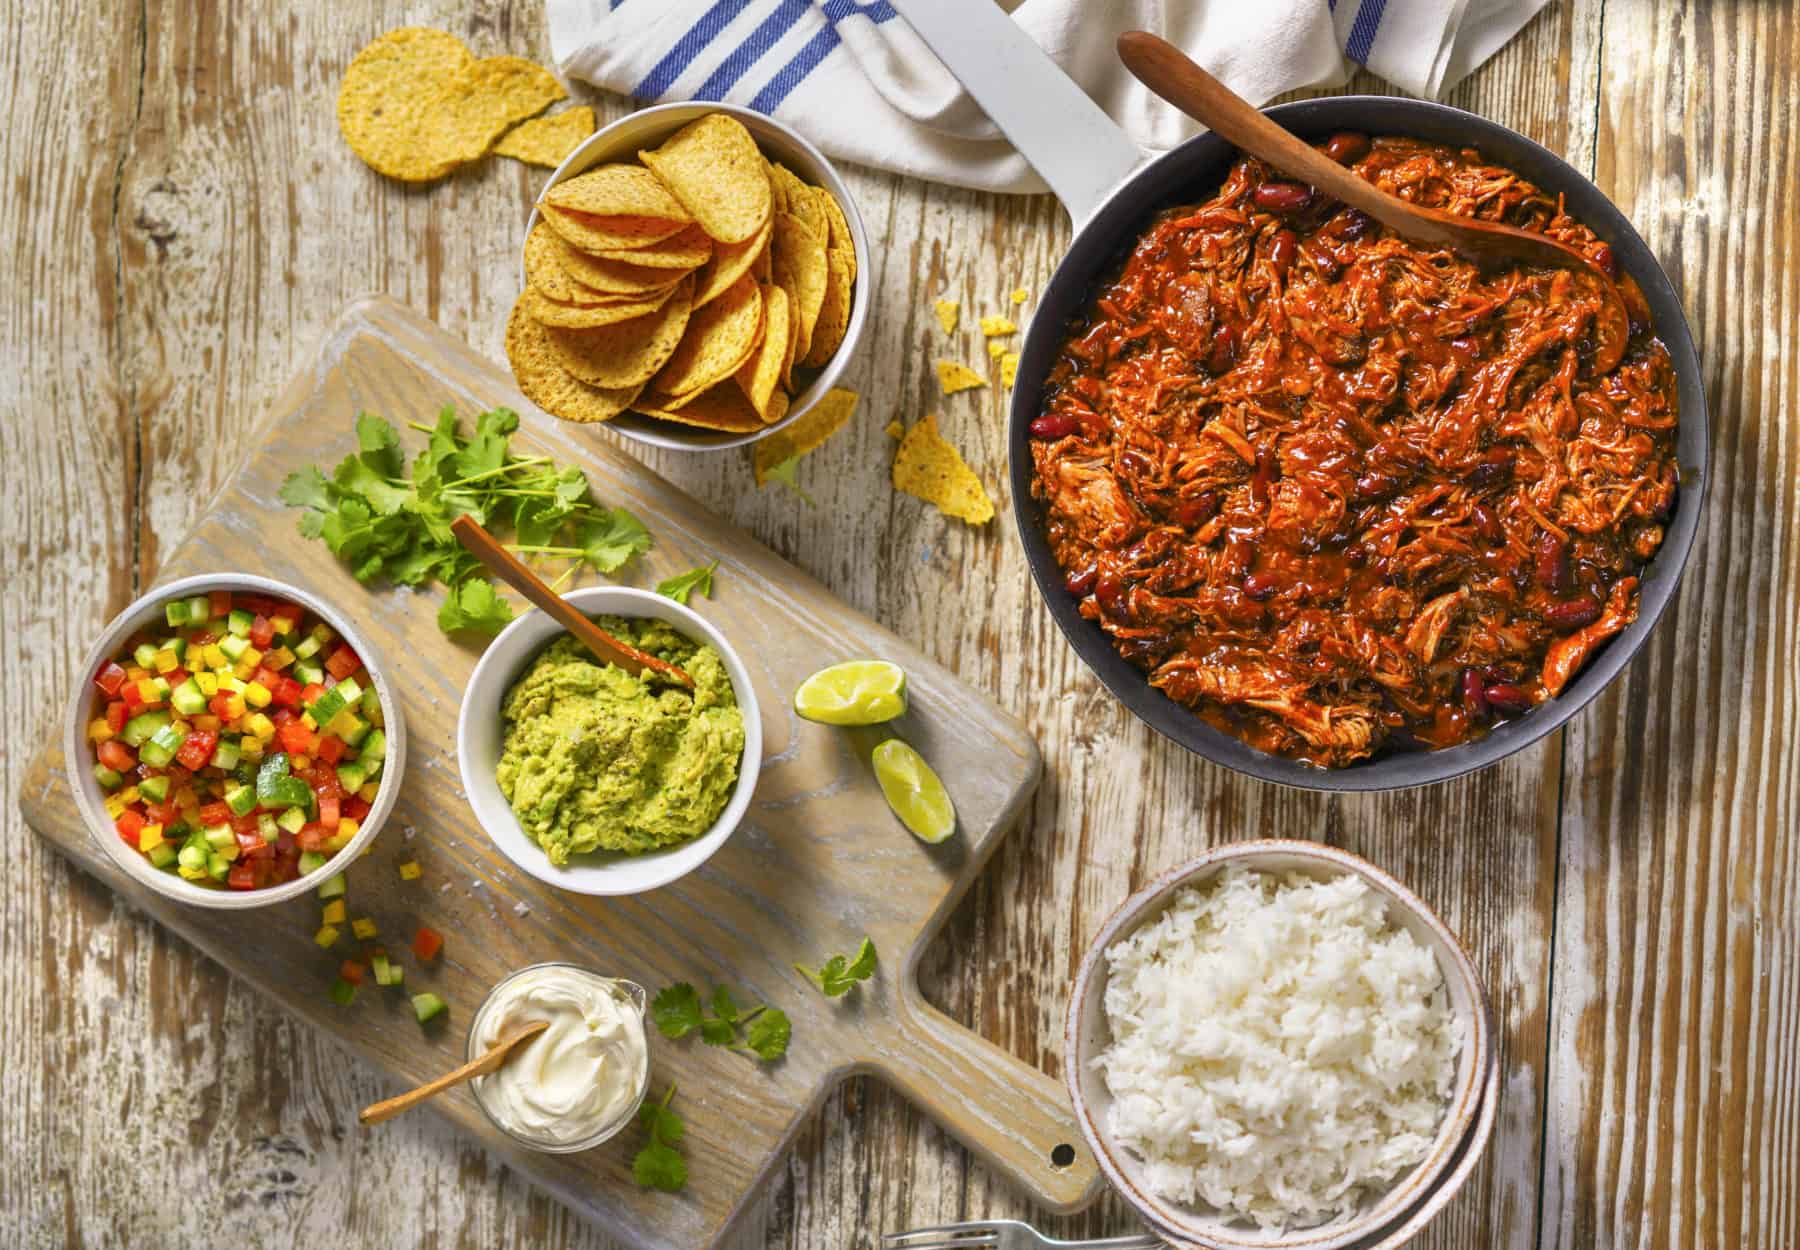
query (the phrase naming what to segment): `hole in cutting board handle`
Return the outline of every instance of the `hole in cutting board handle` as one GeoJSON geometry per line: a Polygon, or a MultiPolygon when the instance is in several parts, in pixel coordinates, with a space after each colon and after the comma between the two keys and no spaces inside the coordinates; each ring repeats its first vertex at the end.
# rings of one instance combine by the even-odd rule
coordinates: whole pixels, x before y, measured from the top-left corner
{"type": "Polygon", "coordinates": [[[1076,1159],[1076,1148],[1068,1143],[1062,1143],[1057,1145],[1051,1150],[1049,1158],[1052,1166],[1058,1169],[1065,1169],[1073,1164],[1076,1159]]]}

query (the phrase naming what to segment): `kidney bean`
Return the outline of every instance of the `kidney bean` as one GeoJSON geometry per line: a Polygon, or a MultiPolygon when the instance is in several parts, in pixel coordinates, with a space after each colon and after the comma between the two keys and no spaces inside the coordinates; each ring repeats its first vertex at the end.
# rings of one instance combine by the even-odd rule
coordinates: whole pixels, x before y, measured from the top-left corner
{"type": "Polygon", "coordinates": [[[1362,568],[1369,560],[1369,549],[1358,542],[1346,548],[1343,554],[1346,562],[1351,568],[1362,568]]]}
{"type": "Polygon", "coordinates": [[[1272,240],[1269,255],[1270,263],[1279,276],[1285,277],[1298,253],[1299,241],[1297,233],[1284,229],[1277,232],[1272,240]]]}
{"type": "Polygon", "coordinates": [[[1602,243],[1594,255],[1594,263],[1610,277],[1617,278],[1617,264],[1614,252],[1610,245],[1602,243]]]}
{"type": "Polygon", "coordinates": [[[1324,281],[1335,282],[1342,272],[1344,265],[1319,238],[1315,237],[1303,245],[1302,249],[1310,263],[1324,281]]]}
{"type": "Polygon", "coordinates": [[[1212,334],[1207,364],[1209,371],[1216,375],[1221,375],[1229,371],[1236,362],[1238,342],[1238,335],[1229,324],[1220,324],[1212,334]]]}
{"type": "Polygon", "coordinates": [[[1370,152],[1372,144],[1368,136],[1355,132],[1342,132],[1332,136],[1327,142],[1324,148],[1324,153],[1333,160],[1344,165],[1352,165],[1370,152]]]}
{"type": "Polygon", "coordinates": [[[1097,568],[1091,565],[1085,568],[1073,571],[1068,574],[1065,581],[1065,589],[1076,598],[1084,598],[1092,591],[1098,576],[1097,568]]]}
{"type": "Polygon", "coordinates": [[[1348,210],[1337,220],[1336,233],[1340,238],[1350,241],[1360,240],[1375,229],[1376,223],[1373,218],[1359,210],[1353,208],[1348,210]]]}
{"type": "Polygon", "coordinates": [[[1478,502],[1471,508],[1471,514],[1481,535],[1491,542],[1498,542],[1503,536],[1504,532],[1495,513],[1485,502],[1478,502]]]}
{"type": "Polygon", "coordinates": [[[1077,432],[1079,426],[1073,417],[1062,413],[1046,413],[1033,420],[1028,427],[1029,434],[1034,438],[1050,441],[1070,436],[1077,432]]]}
{"type": "Polygon", "coordinates": [[[1504,448],[1496,447],[1489,449],[1471,470],[1468,476],[1471,483],[1478,486],[1486,486],[1502,480],[1511,475],[1517,459],[1513,452],[1504,448]]]}
{"type": "Polygon", "coordinates": [[[1570,572],[1567,541],[1547,531],[1538,540],[1535,574],[1539,583],[1549,589],[1559,592],[1566,592],[1570,587],[1570,572]]]}
{"type": "Polygon", "coordinates": [[[1461,336],[1450,341],[1449,346],[1452,351],[1466,358],[1471,360],[1480,355],[1483,346],[1481,340],[1474,336],[1461,336]]]}
{"type": "Polygon", "coordinates": [[[1470,716],[1484,718],[1489,715],[1490,709],[1484,692],[1485,685],[1481,674],[1475,668],[1465,668],[1462,672],[1460,680],[1461,693],[1465,709],[1470,716]]]}
{"type": "Polygon", "coordinates": [[[1257,207],[1270,212],[1288,214],[1298,212],[1309,206],[1313,199],[1313,192],[1310,187],[1299,183],[1283,181],[1270,181],[1259,184],[1251,193],[1252,201],[1257,207]]]}
{"type": "Polygon", "coordinates": [[[1120,468],[1128,472],[1134,477],[1141,478],[1150,475],[1153,466],[1145,456],[1133,450],[1126,450],[1120,454],[1119,459],[1120,468]]]}
{"type": "Polygon", "coordinates": [[[1354,498],[1356,502],[1369,502],[1383,498],[1391,494],[1398,485],[1396,479],[1377,470],[1372,470],[1356,479],[1354,486],[1354,498]]]}
{"type": "Polygon", "coordinates": [[[1271,597],[1280,588],[1280,578],[1278,574],[1267,570],[1249,573],[1244,580],[1244,591],[1250,598],[1260,601],[1271,597]]]}
{"type": "Polygon", "coordinates": [[[1533,706],[1529,695],[1519,686],[1508,683],[1497,683],[1485,687],[1482,692],[1484,699],[1494,711],[1503,715],[1516,715],[1526,712],[1533,706]]]}
{"type": "Polygon", "coordinates": [[[1093,591],[1095,599],[1103,611],[1109,615],[1116,615],[1118,608],[1122,605],[1125,595],[1125,587],[1116,574],[1109,572],[1098,576],[1093,591]]]}
{"type": "Polygon", "coordinates": [[[1220,502],[1217,492],[1207,491],[1194,498],[1181,502],[1174,511],[1173,518],[1178,525],[1189,530],[1196,529],[1214,517],[1219,510],[1220,502]]]}
{"type": "Polygon", "coordinates": [[[1557,601],[1546,607],[1542,613],[1544,620],[1553,627],[1564,632],[1570,632],[1589,624],[1598,619],[1602,611],[1602,603],[1596,598],[1585,596],[1580,598],[1557,601]]]}

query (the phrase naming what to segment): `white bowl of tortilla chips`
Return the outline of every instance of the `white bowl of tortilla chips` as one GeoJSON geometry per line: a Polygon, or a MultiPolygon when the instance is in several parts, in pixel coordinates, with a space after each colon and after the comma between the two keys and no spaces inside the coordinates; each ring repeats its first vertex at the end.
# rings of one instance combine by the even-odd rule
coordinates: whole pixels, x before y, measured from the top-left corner
{"type": "Polygon", "coordinates": [[[605,423],[630,438],[670,449],[719,449],[749,444],[802,417],[828,395],[853,354],[867,319],[869,247],[860,216],[840,175],[810,143],[784,124],[747,108],[693,101],[646,108],[600,130],[578,147],[551,176],[530,215],[521,266],[522,293],[507,326],[506,349],[521,389],[537,406],[562,419],[605,423]]]}

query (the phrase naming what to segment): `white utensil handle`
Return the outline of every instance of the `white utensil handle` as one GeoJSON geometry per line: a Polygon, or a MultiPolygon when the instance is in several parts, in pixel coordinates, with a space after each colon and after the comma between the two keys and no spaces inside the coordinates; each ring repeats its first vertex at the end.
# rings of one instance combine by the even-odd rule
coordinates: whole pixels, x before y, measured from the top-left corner
{"type": "Polygon", "coordinates": [[[1079,228],[1144,158],[1134,143],[1019,27],[993,0],[890,0],[896,10],[948,68],[1024,158],[1047,182],[1079,228]]]}

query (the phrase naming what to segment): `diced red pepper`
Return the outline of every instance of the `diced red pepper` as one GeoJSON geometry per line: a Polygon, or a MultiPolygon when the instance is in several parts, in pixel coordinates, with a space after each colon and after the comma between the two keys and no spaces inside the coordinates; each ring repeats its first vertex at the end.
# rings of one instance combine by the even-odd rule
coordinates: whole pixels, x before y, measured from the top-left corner
{"type": "Polygon", "coordinates": [[[251,890],[257,888],[256,869],[248,860],[241,859],[227,872],[227,886],[235,890],[251,890]]]}
{"type": "Polygon", "coordinates": [[[221,690],[210,699],[208,706],[212,714],[226,720],[233,719],[232,692],[221,690]]]}
{"type": "Polygon", "coordinates": [[[135,850],[139,849],[139,834],[147,823],[143,815],[134,809],[125,809],[115,821],[115,827],[122,841],[135,850]]]}
{"type": "Polygon", "coordinates": [[[314,733],[304,724],[296,719],[280,726],[276,736],[283,750],[291,755],[310,754],[314,743],[314,733]]]}
{"type": "Polygon", "coordinates": [[[196,819],[204,826],[211,827],[231,823],[234,814],[224,801],[216,801],[204,805],[197,810],[196,819]]]}
{"type": "Polygon", "coordinates": [[[190,733],[176,753],[175,760],[184,767],[195,770],[205,767],[211,760],[219,741],[219,732],[212,730],[197,730],[190,733]]]}
{"type": "Polygon", "coordinates": [[[356,795],[348,795],[341,802],[341,815],[361,822],[369,813],[371,806],[367,801],[356,795]]]}
{"type": "Polygon", "coordinates": [[[320,851],[330,836],[323,826],[315,822],[303,825],[296,838],[297,844],[301,851],[320,851]]]}
{"type": "Polygon", "coordinates": [[[272,722],[279,727],[298,720],[299,714],[294,708],[289,707],[277,707],[268,714],[272,722]]]}
{"type": "Polygon", "coordinates": [[[163,675],[172,689],[182,684],[191,675],[184,668],[179,667],[163,675]]]}
{"type": "Polygon", "coordinates": [[[188,643],[190,651],[194,648],[208,646],[220,640],[218,635],[208,630],[202,630],[189,638],[188,643]]]}
{"type": "Polygon", "coordinates": [[[348,645],[340,645],[327,660],[325,666],[328,673],[340,681],[350,676],[362,667],[362,662],[348,645]]]}
{"type": "Polygon", "coordinates": [[[129,713],[134,714],[145,705],[145,700],[137,682],[126,682],[120,689],[119,693],[122,700],[126,705],[129,713]]]}
{"type": "Polygon", "coordinates": [[[301,703],[309,707],[324,695],[326,688],[320,683],[309,683],[302,688],[301,695],[301,703]]]}
{"type": "Polygon", "coordinates": [[[273,627],[269,618],[259,613],[255,616],[248,635],[250,643],[259,650],[265,650],[269,648],[273,639],[273,627]]]}
{"type": "Polygon", "coordinates": [[[145,805],[144,816],[147,823],[164,825],[166,829],[180,819],[180,808],[172,799],[163,803],[150,803],[145,805]]]}
{"type": "Polygon", "coordinates": [[[421,926],[413,937],[412,947],[415,957],[422,962],[430,960],[436,956],[443,946],[444,939],[442,935],[429,927],[421,926]]]}
{"type": "Polygon", "coordinates": [[[123,730],[125,724],[129,718],[128,710],[123,700],[114,700],[108,704],[106,711],[106,720],[109,727],[115,734],[123,730]]]}
{"type": "Polygon", "coordinates": [[[344,757],[348,749],[347,744],[335,735],[325,734],[319,737],[315,745],[313,754],[325,764],[334,766],[344,757]]]}
{"type": "Polygon", "coordinates": [[[127,772],[137,766],[137,759],[132,750],[116,739],[109,739],[97,746],[97,759],[104,766],[118,772],[127,772]]]}
{"type": "Polygon", "coordinates": [[[250,680],[262,686],[273,694],[280,685],[282,679],[278,673],[265,667],[259,667],[253,674],[250,680]]]}
{"type": "Polygon", "coordinates": [[[100,670],[95,679],[96,686],[110,698],[116,697],[125,681],[126,675],[124,668],[115,662],[109,660],[100,670]]]}
{"type": "Polygon", "coordinates": [[[234,838],[242,855],[254,855],[260,853],[272,853],[274,847],[264,841],[254,826],[247,830],[238,827],[234,820],[232,827],[234,838]]]}
{"type": "Polygon", "coordinates": [[[340,823],[340,798],[335,795],[324,795],[319,798],[319,818],[318,823],[327,830],[335,833],[340,823]]]}
{"type": "Polygon", "coordinates": [[[339,975],[341,979],[354,985],[360,985],[363,981],[366,969],[361,963],[351,960],[346,960],[341,965],[339,975]]]}
{"type": "Polygon", "coordinates": [[[209,592],[209,613],[212,618],[226,617],[232,608],[232,593],[228,590],[217,590],[209,592]]]}
{"type": "Polygon", "coordinates": [[[300,704],[303,687],[296,679],[280,675],[275,686],[271,688],[273,701],[278,704],[292,707],[300,704]]]}

